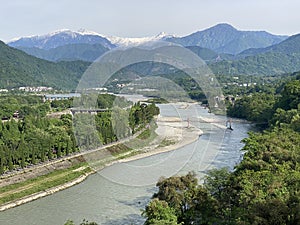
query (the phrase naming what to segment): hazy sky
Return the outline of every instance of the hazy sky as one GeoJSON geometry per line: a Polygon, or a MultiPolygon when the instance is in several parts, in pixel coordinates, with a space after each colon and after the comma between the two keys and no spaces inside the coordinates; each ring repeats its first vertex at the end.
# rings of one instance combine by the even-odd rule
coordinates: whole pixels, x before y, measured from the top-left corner
{"type": "Polygon", "coordinates": [[[300,33],[300,0],[172,0],[62,0],[0,0],[0,40],[7,41],[16,37],[40,34],[44,34],[53,31],[65,28],[75,30],[82,28],[95,31],[101,34],[125,37],[133,37],[152,36],[157,34],[162,31],[172,34],[181,35],[186,35],[196,31],[201,30],[222,22],[230,23],[235,27],[242,30],[265,30],[275,34],[293,34],[300,33]]]}

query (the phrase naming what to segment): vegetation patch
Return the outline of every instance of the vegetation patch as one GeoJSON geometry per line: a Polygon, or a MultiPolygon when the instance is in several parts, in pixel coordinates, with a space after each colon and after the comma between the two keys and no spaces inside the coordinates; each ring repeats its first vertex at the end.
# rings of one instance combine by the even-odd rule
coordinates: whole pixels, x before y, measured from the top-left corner
{"type": "Polygon", "coordinates": [[[173,145],[177,142],[175,141],[170,139],[164,138],[166,139],[163,139],[160,143],[157,148],[164,147],[168,146],[173,145]]]}
{"type": "Polygon", "coordinates": [[[127,143],[127,145],[131,148],[135,150],[137,150],[149,145],[157,136],[156,132],[155,134],[155,130],[157,126],[158,125],[151,124],[149,128],[146,129],[139,135],[134,139],[127,143]]]}
{"type": "Polygon", "coordinates": [[[130,151],[132,152],[128,152],[128,154],[120,155],[116,158],[119,159],[117,160],[124,159],[140,154],[140,151],[130,151]]]}
{"type": "Polygon", "coordinates": [[[106,148],[113,156],[117,156],[117,155],[125,153],[132,150],[132,149],[127,146],[128,145],[122,144],[119,144],[106,148]]]}
{"type": "Polygon", "coordinates": [[[147,100],[148,103],[163,104],[169,103],[166,99],[160,98],[151,98],[147,100]]]}
{"type": "Polygon", "coordinates": [[[73,180],[79,177],[84,174],[91,172],[91,168],[87,167],[87,163],[81,163],[71,167],[67,169],[57,170],[48,174],[19,183],[14,184],[10,185],[0,188],[0,204],[2,204],[22,198],[38,192],[47,190],[47,189],[61,185],[73,180]]]}

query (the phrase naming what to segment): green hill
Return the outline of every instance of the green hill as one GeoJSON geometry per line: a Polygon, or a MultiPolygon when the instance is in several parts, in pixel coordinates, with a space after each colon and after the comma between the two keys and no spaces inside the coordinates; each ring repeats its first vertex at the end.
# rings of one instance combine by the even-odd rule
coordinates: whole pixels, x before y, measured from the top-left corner
{"type": "Polygon", "coordinates": [[[209,66],[215,74],[223,74],[238,75],[242,74],[247,75],[273,75],[292,72],[299,71],[300,69],[300,53],[289,54],[268,52],[254,56],[250,56],[240,60],[232,61],[223,61],[216,63],[210,64],[209,66]]]}
{"type": "Polygon", "coordinates": [[[217,74],[231,74],[235,75],[239,74],[252,75],[273,75],[292,72],[299,71],[300,69],[300,34],[293,36],[278,44],[271,46],[267,48],[254,49],[250,49],[240,54],[238,60],[228,60],[210,64],[211,69],[217,74]]]}
{"type": "Polygon", "coordinates": [[[31,56],[21,51],[8,46],[0,41],[0,88],[11,88],[23,86],[37,86],[41,85],[55,87],[53,88],[68,90],[76,88],[78,81],[83,73],[90,64],[82,61],[54,63],[31,56]]]}
{"type": "Polygon", "coordinates": [[[207,48],[203,48],[198,46],[187,46],[186,48],[190,50],[199,56],[202,60],[207,61],[216,61],[224,59],[225,60],[229,60],[234,58],[234,55],[223,53],[218,54],[218,53],[212,50],[207,48]]]}
{"type": "Polygon", "coordinates": [[[238,55],[239,58],[255,55],[268,52],[272,52],[289,54],[298,53],[300,52],[300,34],[296,34],[298,35],[294,35],[283,41],[278,44],[274,45],[264,48],[251,48],[244,51],[238,55]]]}

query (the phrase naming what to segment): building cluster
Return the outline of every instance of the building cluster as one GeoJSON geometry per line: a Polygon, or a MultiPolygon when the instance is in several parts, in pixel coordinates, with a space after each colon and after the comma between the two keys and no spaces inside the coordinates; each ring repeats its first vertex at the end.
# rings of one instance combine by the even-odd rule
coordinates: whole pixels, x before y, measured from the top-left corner
{"type": "Polygon", "coordinates": [[[82,95],[79,93],[68,93],[64,94],[48,94],[44,95],[43,101],[45,102],[46,101],[51,101],[49,102],[56,100],[66,100],[72,98],[79,97],[82,95]]]}
{"type": "Polygon", "coordinates": [[[30,92],[44,92],[51,91],[54,89],[51,87],[47,87],[43,86],[33,87],[27,86],[25,87],[19,87],[19,91],[30,92]]]}

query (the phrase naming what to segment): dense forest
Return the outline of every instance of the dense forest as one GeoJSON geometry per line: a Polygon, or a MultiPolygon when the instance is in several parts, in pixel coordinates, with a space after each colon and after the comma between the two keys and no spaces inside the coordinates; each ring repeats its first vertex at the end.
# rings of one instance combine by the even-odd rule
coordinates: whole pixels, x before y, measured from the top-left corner
{"type": "MultiPolygon", "coordinates": [[[[0,174],[15,169],[22,168],[42,162],[62,157],[71,154],[80,150],[90,149],[95,147],[93,139],[97,139],[97,143],[105,144],[113,142],[125,137],[144,127],[153,117],[159,113],[159,109],[153,104],[143,104],[137,103],[127,109],[120,108],[116,109],[112,109],[114,101],[119,97],[107,94],[97,96],[97,107],[111,109],[105,112],[99,112],[94,116],[84,113],[75,114],[72,119],[72,114],[62,114],[59,118],[51,116],[51,112],[61,111],[72,107],[72,99],[68,100],[58,100],[50,102],[43,102],[41,96],[26,96],[12,95],[2,96],[0,102],[0,115],[2,119],[0,126],[0,174]],[[96,129],[96,135],[92,136],[90,130],[95,128],[91,126],[94,122],[96,129]],[[81,129],[74,129],[77,123],[82,123],[81,129]],[[117,130],[113,128],[113,122],[118,121],[117,130]],[[121,120],[113,118],[112,110],[119,110],[113,114],[121,120]],[[122,120],[129,114],[129,120],[122,120]],[[89,123],[92,118],[93,123],[89,123]]],[[[124,105],[130,104],[123,98],[118,99],[124,105]]]]}
{"type": "Polygon", "coordinates": [[[246,146],[241,150],[245,152],[242,162],[231,172],[225,168],[212,170],[208,172],[203,184],[199,184],[195,174],[191,172],[184,176],[176,176],[159,180],[157,184],[158,192],[154,194],[152,201],[148,204],[143,213],[146,218],[145,224],[230,224],[262,224],[266,225],[283,224],[300,224],[300,105],[300,77],[297,77],[273,88],[274,93],[266,93],[260,92],[244,95],[229,105],[229,115],[239,117],[265,124],[265,128],[262,132],[252,133],[243,141],[246,146]]]}

